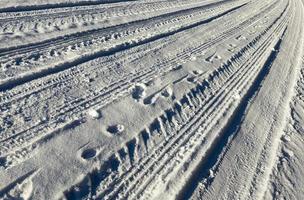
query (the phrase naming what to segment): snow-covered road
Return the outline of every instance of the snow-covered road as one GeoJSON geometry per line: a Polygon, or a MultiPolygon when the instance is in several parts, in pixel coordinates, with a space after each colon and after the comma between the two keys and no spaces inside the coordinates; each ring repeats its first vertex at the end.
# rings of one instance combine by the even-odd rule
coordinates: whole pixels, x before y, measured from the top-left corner
{"type": "Polygon", "coordinates": [[[303,103],[304,9],[302,0],[137,0],[58,0],[54,1],[42,0],[0,1],[0,199],[187,199],[304,199],[302,166],[304,162],[302,149],[304,125],[303,103]]]}

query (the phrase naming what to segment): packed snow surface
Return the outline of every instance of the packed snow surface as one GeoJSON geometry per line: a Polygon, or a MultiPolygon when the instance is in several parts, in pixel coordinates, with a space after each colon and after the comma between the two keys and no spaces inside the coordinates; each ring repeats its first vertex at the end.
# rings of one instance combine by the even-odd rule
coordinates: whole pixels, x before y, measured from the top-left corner
{"type": "Polygon", "coordinates": [[[76,0],[0,0],[0,199],[18,199],[35,200],[64,199],[68,200],[87,199],[134,199],[138,200],[161,199],[225,200],[232,199],[304,199],[304,36],[304,0],[76,0]]]}

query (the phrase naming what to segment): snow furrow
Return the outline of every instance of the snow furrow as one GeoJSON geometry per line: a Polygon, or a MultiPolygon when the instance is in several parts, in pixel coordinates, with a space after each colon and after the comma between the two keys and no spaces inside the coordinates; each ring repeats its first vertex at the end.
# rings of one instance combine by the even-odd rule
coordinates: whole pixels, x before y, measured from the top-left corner
{"type": "Polygon", "coordinates": [[[243,6],[245,4],[236,6],[228,6],[228,9],[220,9],[214,12],[205,12],[205,6],[175,13],[150,19],[132,23],[125,25],[121,25],[91,32],[87,32],[83,34],[78,34],[75,36],[69,36],[68,39],[63,38],[58,41],[52,40],[49,44],[47,43],[37,47],[33,46],[22,48],[18,47],[17,55],[5,52],[1,57],[2,61],[1,65],[8,69],[4,71],[0,85],[0,91],[4,91],[12,88],[29,81],[64,70],[96,58],[113,54],[120,51],[127,49],[166,37],[188,29],[208,23],[218,18],[243,6]],[[18,74],[13,70],[11,76],[8,70],[21,67],[18,74]],[[40,66],[41,58],[43,61],[43,67],[40,66]],[[30,71],[23,71],[22,69],[27,69],[30,68],[30,71]],[[50,63],[49,67],[47,63],[50,63]]]}
{"type": "MultiPolygon", "coordinates": [[[[161,133],[161,132],[157,134],[158,133],[153,133],[153,130],[156,125],[154,125],[150,127],[152,127],[152,130],[145,130],[145,131],[141,133],[149,136],[142,136],[147,138],[151,138],[150,137],[153,139],[149,139],[152,140],[154,139],[152,137],[157,137],[158,134],[160,136],[166,133],[168,134],[168,132],[161,133]]],[[[187,140],[178,139],[176,143],[176,139],[173,140],[169,137],[167,140],[171,141],[167,143],[165,141],[165,146],[171,147],[171,151],[172,150],[172,143],[175,150],[178,146],[179,142],[186,143],[187,140]]],[[[152,166],[154,166],[154,168],[157,166],[161,168],[160,165],[160,163],[156,162],[155,161],[156,158],[155,158],[152,153],[151,157],[153,158],[153,162],[152,166]]],[[[113,193],[116,191],[110,188],[107,184],[102,182],[100,185],[110,190],[111,193],[113,193]]],[[[175,114],[177,119],[176,120],[179,125],[178,120],[180,114],[181,119],[182,118],[181,116],[185,114],[182,113],[187,111],[183,111],[179,114],[178,113],[178,112],[175,114]]],[[[164,147],[160,147],[155,150],[156,154],[158,154],[164,150],[164,147]]],[[[189,134],[184,134],[186,133],[182,132],[178,134],[189,139],[189,138],[191,135],[191,133],[189,137],[189,134]]],[[[134,176],[128,172],[127,175],[129,177],[130,181],[135,179],[136,180],[134,176]]],[[[129,185],[128,181],[124,178],[120,178],[120,180],[124,181],[125,186],[129,185]]],[[[143,165],[135,169],[146,169],[146,165],[148,164],[143,164],[143,165]]],[[[203,83],[202,84],[201,86],[198,86],[198,91],[205,87],[203,83]]],[[[146,176],[142,174],[140,174],[141,179],[140,184],[144,183],[143,182],[142,178],[146,176]]],[[[187,123],[186,127],[191,127],[190,130],[194,128],[189,124],[190,123],[186,121],[187,123]]],[[[118,159],[116,162],[110,159],[112,161],[108,163],[118,163],[120,162],[118,161],[123,159],[118,159]]],[[[190,100],[191,104],[194,105],[195,105],[193,97],[190,100]]],[[[192,123],[200,127],[201,123],[192,123]]],[[[110,176],[109,174],[110,181],[113,181],[113,176],[110,176]]],[[[117,183],[114,182],[113,184],[115,184],[115,188],[119,188],[118,189],[121,187],[117,187],[117,183]]],[[[95,175],[96,176],[98,177],[101,176],[102,172],[101,170],[100,174],[95,175]]],[[[123,198],[125,197],[117,194],[118,196],[115,197],[115,198],[119,197],[123,198]]],[[[166,119],[166,117],[162,117],[162,116],[157,119],[166,119]]],[[[192,116],[195,114],[198,116],[201,116],[194,112],[193,111],[192,116]]],[[[212,101],[208,103],[211,105],[214,105],[212,101]]],[[[106,199],[109,198],[113,198],[113,197],[102,197],[106,199]]],[[[137,172],[133,175],[139,175],[139,172],[137,172]]],[[[182,103],[178,103],[182,106],[180,107],[184,107],[182,103]]],[[[160,127],[164,127],[164,125],[157,125],[160,127]]],[[[94,173],[92,179],[95,179],[96,181],[96,177],[94,177],[94,173]]],[[[200,117],[198,118],[203,121],[205,121],[200,117]]],[[[140,139],[136,139],[135,141],[140,141],[140,139]]],[[[153,176],[155,181],[159,179],[155,179],[155,176],[153,176]]],[[[168,150],[167,150],[164,152],[171,152],[168,150]]],[[[212,113],[216,113],[218,112],[214,112],[210,111],[212,113]]],[[[116,157],[114,156],[111,158],[113,159],[116,157]]],[[[132,186],[132,188],[137,188],[134,186],[132,186]]],[[[134,194],[133,193],[133,192],[129,194],[130,195],[134,194]]],[[[95,195],[93,190],[93,194],[90,195],[95,195]]],[[[72,193],[73,194],[68,194],[68,196],[74,194],[72,193]]],[[[234,92],[232,92],[232,95],[234,95],[234,92]]],[[[202,105],[200,106],[205,107],[206,106],[202,105]]],[[[164,155],[164,153],[161,153],[161,155],[164,155]]],[[[210,81],[206,81],[205,83],[209,82],[210,81]]],[[[199,107],[196,108],[199,109],[200,107],[199,105],[199,107]]],[[[171,115],[175,112],[173,110],[173,112],[171,115]]],[[[235,81],[239,81],[238,79],[235,81]]],[[[215,96],[215,100],[217,99],[215,96]]],[[[116,167],[118,166],[114,166],[112,167],[116,167]]],[[[152,170],[154,169],[150,167],[152,170]]],[[[202,110],[205,111],[206,113],[206,110],[202,110]]],[[[161,131],[161,128],[160,130],[157,131],[161,131]]],[[[149,175],[151,172],[150,170],[149,175]]],[[[224,91],[226,90],[224,89],[223,89],[224,91]]],[[[193,96],[193,95],[194,94],[190,95],[193,96]]],[[[216,106],[217,105],[213,106],[216,107],[216,106]]],[[[204,130],[203,127],[202,130],[204,130]]],[[[161,167],[163,165],[162,163],[161,167]]],[[[87,180],[88,179],[84,180],[87,181],[87,180]]],[[[72,195],[71,198],[73,198],[72,195]]],[[[178,125],[177,127],[178,130],[178,125]]],[[[197,137],[200,138],[202,137],[197,137]]],[[[168,159],[170,158],[165,158],[168,159]]],[[[109,170],[104,170],[107,171],[109,170]]],[[[76,194],[77,196],[77,191],[76,194]]]]}
{"type": "Polygon", "coordinates": [[[213,173],[213,177],[208,181],[210,184],[208,188],[200,187],[196,192],[194,199],[200,198],[221,199],[229,198],[233,196],[242,199],[261,199],[264,194],[274,160],[279,139],[282,133],[282,128],[286,122],[284,120],[286,113],[286,106],[289,100],[297,71],[302,53],[303,46],[302,29],[298,24],[299,18],[303,18],[303,14],[302,5],[297,4],[300,2],[290,1],[290,21],[283,37],[280,38],[279,48],[275,53],[275,59],[273,58],[268,76],[263,82],[255,98],[252,102],[234,138],[230,143],[227,151],[221,156],[221,160],[215,168],[217,171],[213,173]],[[214,195],[218,190],[217,186],[220,178],[224,176],[228,179],[223,183],[221,180],[221,191],[224,191],[224,195],[220,197],[219,194],[214,195]],[[281,65],[283,59],[285,59],[287,54],[294,55],[288,63],[281,65]],[[264,122],[258,125],[265,128],[251,126],[250,123],[256,123],[255,120],[263,120],[264,122]],[[290,38],[298,38],[300,43],[289,43],[290,38]],[[271,81],[276,86],[275,89],[269,89],[271,81]],[[224,168],[227,166],[227,158],[232,164],[228,164],[232,168],[224,168]],[[266,97],[272,92],[273,99],[266,97]],[[251,115],[260,116],[254,119],[251,115]],[[255,151],[255,156],[249,156],[255,151]],[[238,187],[238,193],[233,189],[238,187]],[[284,50],[289,49],[288,53],[284,50]],[[239,150],[235,151],[236,147],[239,150]]]}
{"type": "Polygon", "coordinates": [[[64,199],[68,200],[87,199],[143,200],[150,199],[266,199],[286,197],[292,199],[302,197],[302,185],[301,154],[303,115],[303,71],[304,39],[303,34],[304,0],[139,0],[2,0],[0,7],[0,199],[64,199]]]}
{"type": "MultiPolygon", "coordinates": [[[[52,126],[49,121],[48,124],[46,124],[39,122],[38,122],[37,126],[33,126],[30,128],[18,133],[14,133],[15,136],[11,137],[6,137],[6,139],[2,138],[4,139],[1,141],[4,142],[8,144],[9,145],[4,145],[1,151],[4,153],[5,152],[6,152],[15,146],[19,146],[19,150],[21,146],[20,143],[21,142],[27,141],[31,138],[33,138],[33,134],[38,131],[41,132],[44,128],[48,133],[50,129],[48,127],[52,126]],[[17,143],[13,143],[13,141],[21,141],[17,143]]],[[[93,100],[94,99],[98,99],[97,103],[96,100],[94,102],[94,104],[99,104],[99,108],[101,106],[99,102],[104,102],[101,104],[108,104],[102,99],[108,99],[108,95],[111,94],[112,96],[114,95],[109,92],[113,90],[110,86],[109,90],[105,87],[102,91],[107,91],[106,93],[102,92],[101,92],[100,97],[97,98],[97,96],[93,96],[93,100]],[[102,97],[101,99],[99,98],[102,97]]],[[[53,115],[53,117],[52,118],[56,120],[52,123],[57,123],[56,117],[58,119],[59,117],[59,120],[61,115],[62,117],[62,113],[67,113],[68,111],[72,111],[72,113],[74,109],[73,108],[64,106],[66,107],[59,108],[58,118],[53,115]]],[[[117,86],[116,84],[112,84],[114,85],[112,86],[120,89],[116,92],[119,93],[125,89],[126,87],[117,86]]],[[[82,105],[84,105],[83,109],[86,109],[91,105],[85,102],[81,102],[82,105]]],[[[77,103],[77,104],[73,105],[76,109],[80,107],[81,106],[77,103]]],[[[110,97],[109,102],[114,101],[110,97]]],[[[204,44],[201,48],[206,48],[204,44]]],[[[121,80],[116,81],[122,83],[121,80]]],[[[214,41],[216,41],[215,39],[212,44],[214,44],[214,41]]],[[[2,137],[6,136],[2,135],[2,137]]],[[[150,75],[152,74],[147,73],[150,75]]],[[[76,120],[78,120],[77,117],[76,120]]]]}

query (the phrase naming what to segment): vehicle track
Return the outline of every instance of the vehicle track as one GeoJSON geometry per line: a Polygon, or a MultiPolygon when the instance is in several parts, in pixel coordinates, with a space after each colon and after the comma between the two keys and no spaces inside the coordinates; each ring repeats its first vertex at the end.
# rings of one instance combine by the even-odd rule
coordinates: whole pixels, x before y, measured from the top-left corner
{"type": "MultiPolygon", "coordinates": [[[[172,158],[176,158],[177,152],[178,149],[182,149],[187,150],[187,148],[180,148],[184,145],[189,141],[194,138],[194,140],[200,140],[206,136],[205,134],[216,124],[218,120],[222,118],[221,114],[226,112],[215,112],[214,108],[215,109],[222,109],[226,110],[235,103],[232,97],[238,92],[232,92],[227,94],[223,91],[235,91],[231,88],[234,88],[238,91],[242,91],[237,85],[241,85],[239,87],[244,87],[248,89],[247,81],[241,81],[248,79],[249,83],[254,81],[254,77],[260,72],[260,68],[253,65],[249,65],[249,63],[242,65],[242,62],[240,62],[239,57],[237,57],[236,66],[226,65],[227,69],[226,73],[224,68],[222,72],[227,74],[232,73],[231,77],[227,76],[227,81],[230,80],[232,84],[225,84],[224,88],[221,87],[215,78],[219,78],[219,72],[215,71],[214,76],[211,75],[209,80],[205,82],[201,85],[197,86],[197,92],[193,91],[189,94],[184,96],[189,102],[190,109],[193,108],[192,113],[188,113],[188,120],[184,121],[183,126],[179,123],[175,123],[174,127],[178,130],[181,128],[185,130],[172,135],[177,139],[167,138],[162,147],[161,143],[156,149],[152,149],[152,152],[145,156],[143,160],[139,160],[136,168],[132,167],[130,169],[131,171],[126,170],[121,176],[120,173],[116,174],[115,171],[118,170],[118,166],[112,164],[117,163],[122,165],[126,162],[123,158],[119,157],[120,153],[119,152],[115,155],[110,158],[109,163],[106,163],[105,166],[109,165],[114,170],[113,175],[108,175],[108,179],[104,179],[104,175],[107,173],[102,170],[108,171],[106,167],[105,168],[98,169],[91,174],[91,180],[92,187],[89,191],[90,193],[88,197],[91,198],[104,198],[102,199],[124,198],[127,196],[131,198],[133,197],[138,198],[142,197],[135,194],[143,194],[144,188],[140,189],[137,193],[131,190],[137,188],[144,187],[146,183],[151,186],[152,176],[154,181],[158,181],[158,184],[160,184],[158,177],[161,169],[162,178],[160,179],[164,181],[164,174],[164,170],[172,172],[172,168],[170,168],[170,164],[174,165],[172,158]],[[210,99],[206,98],[200,99],[204,94],[199,94],[199,90],[200,92],[205,91],[201,88],[210,88],[209,92],[205,92],[208,94],[213,93],[210,99]],[[205,118],[196,112],[194,108],[199,109],[205,118]],[[199,133],[196,133],[197,128],[201,126],[203,131],[199,133]],[[95,189],[96,182],[100,185],[101,189],[95,189]],[[224,106],[215,106],[218,104],[220,105],[224,102],[226,102],[224,106]],[[125,191],[123,190],[128,190],[128,186],[132,192],[125,191]],[[140,181],[138,181],[135,177],[140,177],[140,181]],[[235,75],[240,73],[244,75],[240,76],[235,75]],[[203,101],[206,100],[206,102],[200,105],[201,101],[205,102],[203,101]],[[254,70],[252,73],[248,73],[250,70],[254,70]],[[189,117],[192,122],[194,123],[189,123],[189,117]],[[97,181],[98,177],[103,180],[97,181]],[[215,88],[211,87],[215,83],[215,88]],[[173,156],[168,158],[168,154],[173,156]],[[184,131],[189,132],[186,135],[184,131]],[[210,117],[215,114],[214,118],[210,117]],[[224,101],[225,98],[229,101],[224,101]],[[243,67],[238,68],[239,65],[243,67]],[[233,70],[237,70],[234,72],[233,74],[233,70]],[[157,159],[160,159],[158,163],[157,159]],[[165,159],[166,160],[160,161],[160,160],[165,159]],[[167,164],[169,164],[165,167],[163,167],[167,164]],[[115,178],[117,175],[119,178],[115,178]],[[237,77],[231,78],[234,76],[233,75],[237,77]],[[145,181],[146,177],[148,180],[145,181]],[[133,180],[135,183],[132,184],[133,180]],[[197,97],[201,95],[201,97],[197,97]],[[168,163],[170,159],[170,163],[168,163]],[[144,170],[144,172],[140,171],[144,170]],[[117,179],[117,183],[115,180],[117,179]],[[120,183],[118,182],[123,181],[120,183]]],[[[257,50],[254,52],[259,52],[254,59],[259,59],[264,60],[259,56],[265,51],[271,49],[266,45],[273,43],[274,38],[270,32],[270,38],[266,39],[266,44],[262,45],[263,51],[257,51],[259,50],[251,47],[260,40],[257,39],[247,47],[252,50],[257,50]]],[[[180,119],[187,119],[187,111],[178,111],[178,108],[174,108],[176,115],[176,121],[181,122],[184,120],[180,119]]],[[[145,130],[141,133],[145,132],[149,134],[148,138],[156,137],[158,135],[168,135],[168,132],[153,133],[154,129],[152,128],[156,126],[150,126],[150,130],[145,130]]],[[[126,154],[131,154],[136,155],[135,151],[138,147],[133,147],[128,149],[128,142],[125,149],[127,150],[122,149],[121,151],[127,151],[126,154]],[[130,153],[131,150],[134,153],[130,153]]],[[[73,198],[80,194],[73,190],[66,193],[67,197],[73,198]],[[72,193],[75,192],[76,196],[72,193]]],[[[282,24],[278,25],[277,32],[281,32],[287,22],[283,20],[282,24]]],[[[162,119],[169,119],[169,115],[167,113],[167,117],[163,116],[159,117],[159,122],[162,119]]],[[[190,147],[190,154],[195,150],[195,147],[190,147]]],[[[130,162],[136,162],[132,161],[135,157],[130,156],[130,162]]],[[[180,108],[184,106],[180,100],[180,108]]],[[[246,54],[248,52],[242,52],[241,56],[246,54]]],[[[185,155],[185,152],[179,154],[179,156],[185,155]]],[[[194,144],[196,147],[195,142],[191,142],[187,144],[194,144]]],[[[220,77],[224,79],[223,83],[227,83],[224,78],[220,77]]],[[[86,178],[84,182],[90,181],[86,178]]],[[[163,125],[159,125],[159,127],[164,127],[163,125]]],[[[136,139],[135,141],[140,141],[140,139],[136,139]]],[[[157,131],[162,131],[161,128],[157,131]]],[[[251,55],[249,52],[247,56],[251,55]]],[[[127,166],[129,164],[124,164],[127,166]]],[[[78,184],[78,189],[80,187],[78,184]]],[[[247,51],[248,49],[243,50],[247,51]]]]}
{"type": "Polygon", "coordinates": [[[3,91],[25,82],[33,79],[33,77],[39,78],[53,72],[57,72],[88,61],[92,59],[126,49],[174,34],[199,25],[207,23],[228,13],[239,8],[243,4],[236,6],[230,6],[226,9],[219,6],[220,2],[213,5],[198,7],[173,13],[163,15],[148,19],[98,30],[94,30],[76,34],[54,40],[40,44],[23,47],[17,47],[17,49],[3,52],[0,56],[2,61],[1,65],[8,69],[3,72],[0,88],[3,91]],[[41,58],[43,61],[43,66],[47,67],[41,67],[41,58]],[[212,10],[219,8],[216,12],[212,10]],[[14,70],[16,67],[18,71],[14,70]]]}
{"type": "MultiPolygon", "coordinates": [[[[209,178],[205,176],[205,180],[200,183],[200,189],[196,189],[196,195],[191,199],[199,199],[203,198],[212,199],[220,199],[232,197],[240,199],[250,199],[273,198],[278,198],[282,197],[281,192],[274,192],[265,197],[264,194],[267,189],[267,181],[269,187],[269,178],[276,155],[276,151],[278,144],[283,132],[283,128],[287,122],[285,119],[286,112],[285,108],[288,104],[291,95],[294,82],[303,53],[303,28],[298,24],[303,18],[303,5],[298,1],[289,1],[290,7],[289,11],[290,15],[290,19],[288,26],[276,47],[281,49],[272,52],[273,57],[270,57],[269,67],[273,68],[271,69],[267,79],[263,79],[263,84],[254,98],[250,103],[251,104],[243,118],[242,123],[234,138],[228,143],[215,163],[212,167],[213,176],[209,178]],[[274,107],[275,112],[267,116],[269,125],[264,126],[263,130],[256,128],[245,130],[253,124],[259,124],[256,120],[252,120],[252,111],[256,112],[257,104],[261,109],[256,116],[265,116],[263,106],[268,104],[274,107]],[[266,96],[278,100],[270,103],[265,102],[269,100],[261,100],[261,96],[265,96],[266,90],[266,96]],[[285,59],[286,55],[293,55],[288,64],[282,63],[282,59],[285,59]],[[220,189],[226,197],[216,194],[219,188],[215,189],[219,181],[221,185],[220,189]],[[279,95],[268,94],[272,89],[267,88],[272,84],[277,86],[273,91],[279,95]],[[250,141],[248,138],[256,134],[256,141],[243,143],[243,141],[250,141]],[[290,43],[291,38],[297,38],[299,43],[290,43]],[[223,170],[228,181],[223,181],[218,178],[223,177],[223,170]],[[227,165],[227,158],[237,164],[227,165]],[[233,154],[239,156],[236,161],[235,156],[231,156],[233,154]],[[264,105],[257,103],[258,101],[263,102],[264,105]],[[236,187],[239,193],[234,193],[236,187]],[[245,129],[243,124],[248,124],[245,129]],[[248,143],[251,143],[248,149],[247,148],[248,143]],[[248,157],[248,160],[241,157],[248,157]],[[228,169],[224,166],[231,166],[228,169]],[[255,152],[253,157],[251,152],[255,152]],[[248,166],[245,170],[243,166],[248,166]],[[236,148],[240,150],[235,151],[236,148]]],[[[265,118],[257,120],[264,122],[265,118]]],[[[285,185],[284,180],[280,183],[285,185]]],[[[276,187],[275,191],[280,191],[276,187]]]]}
{"type": "MultiPolygon", "coordinates": [[[[193,194],[194,190],[200,185],[201,188],[200,193],[202,195],[205,189],[206,189],[211,185],[213,178],[210,174],[211,171],[214,176],[221,165],[223,157],[225,156],[227,152],[230,148],[231,142],[234,138],[239,128],[239,124],[242,123],[243,118],[246,113],[246,111],[255,97],[256,94],[259,90],[271,67],[271,65],[276,56],[276,55],[279,50],[282,39],[279,39],[270,55],[262,68],[255,81],[250,88],[241,103],[237,107],[232,116],[229,122],[222,131],[212,146],[208,151],[191,176],[185,186],[179,194],[177,199],[190,199],[193,194]]],[[[282,35],[284,36],[286,32],[286,28],[282,35]]]]}
{"type": "Polygon", "coordinates": [[[74,2],[66,3],[64,2],[56,4],[44,4],[34,5],[22,6],[12,7],[0,8],[0,13],[20,12],[24,12],[42,10],[51,9],[66,8],[70,8],[83,6],[87,6],[107,4],[113,3],[126,2],[135,2],[138,0],[104,0],[100,1],[81,1],[73,3],[74,2]]]}
{"type": "Polygon", "coordinates": [[[65,37],[75,34],[119,25],[150,18],[169,13],[183,10],[199,6],[207,5],[212,3],[212,1],[207,1],[201,2],[197,0],[185,1],[176,0],[168,2],[164,1],[144,2],[138,2],[125,5],[111,5],[86,7],[82,7],[75,9],[60,10],[62,9],[49,10],[42,12],[31,12],[19,13],[10,15],[6,13],[1,15],[0,12],[0,42],[2,42],[1,51],[7,51],[31,45],[37,45],[65,37]],[[24,38],[22,42],[18,40],[20,37],[24,38]]]}
{"type": "MultiPolygon", "coordinates": [[[[59,81],[63,81],[64,78],[69,78],[73,77],[77,75],[76,73],[84,73],[86,72],[82,70],[84,69],[82,69],[78,71],[76,70],[72,71],[68,71],[62,75],[60,74],[57,76],[63,76],[62,78],[60,77],[52,78],[55,80],[48,80],[45,82],[40,82],[34,85],[30,85],[29,88],[22,88],[22,93],[24,90],[29,91],[34,90],[35,87],[41,86],[45,86],[49,87],[49,82],[53,83],[57,83],[59,81]]],[[[218,41],[223,39],[227,37],[228,34],[232,34],[237,31],[240,31],[246,28],[246,27],[260,16],[260,14],[241,23],[239,27],[235,27],[227,32],[223,32],[226,34],[221,35],[218,37],[213,38],[214,41],[218,41]]],[[[207,44],[201,45],[190,50],[187,50],[187,52],[183,52],[180,54],[178,54],[178,57],[180,57],[184,60],[186,58],[187,54],[194,53],[200,53],[201,50],[205,48],[211,47],[211,46],[216,44],[215,42],[209,41],[207,39],[207,44]]],[[[12,90],[14,91],[8,91],[3,94],[0,98],[1,100],[0,102],[5,102],[8,100],[13,100],[11,99],[18,100],[13,98],[21,92],[21,91],[17,91],[19,92],[12,90]]],[[[161,64],[165,64],[172,61],[169,59],[166,62],[161,64]]],[[[227,26],[228,28],[229,24],[225,24],[225,28],[227,26]]],[[[210,32],[212,31],[210,30],[206,30],[210,32]]],[[[269,7],[267,10],[271,9],[269,7]]],[[[100,66],[97,67],[100,68],[100,66]]],[[[37,92],[37,90],[34,91],[37,92]]]]}
{"type": "MultiPolygon", "coordinates": [[[[154,187],[158,185],[159,183],[159,179],[155,178],[156,177],[160,175],[158,174],[162,174],[162,179],[165,183],[166,178],[166,174],[168,174],[174,170],[176,170],[176,168],[180,161],[180,157],[186,156],[186,154],[185,149],[183,152],[179,153],[169,153],[169,155],[173,155],[174,156],[178,155],[179,157],[176,162],[177,163],[174,163],[172,158],[166,158],[167,161],[162,162],[158,163],[157,162],[152,164],[152,171],[154,167],[159,169],[156,172],[152,173],[153,172],[149,170],[144,174],[148,175],[149,173],[150,180],[146,180],[148,185],[152,185],[151,183],[153,180],[154,184],[154,187]]],[[[136,183],[138,184],[133,185],[130,190],[133,191],[130,193],[126,192],[125,194],[123,191],[123,195],[114,196],[114,198],[119,197],[125,198],[127,196],[132,198],[132,196],[137,199],[141,196],[137,196],[140,194],[142,195],[147,189],[147,188],[143,186],[145,185],[142,179],[142,178],[139,179],[141,180],[136,183]],[[133,195],[135,187],[138,192],[133,195]],[[137,189],[140,188],[142,189],[137,189]]],[[[198,140],[203,137],[205,136],[202,132],[200,135],[195,138],[198,140]]],[[[212,119],[212,121],[210,117],[210,123],[216,123],[217,120],[212,119]]],[[[206,121],[208,122],[208,118],[211,116],[209,116],[203,120],[201,120],[201,122],[206,121]]],[[[200,123],[194,123],[193,126],[199,126],[200,123]]],[[[177,142],[175,141],[176,142],[172,142],[172,145],[176,146],[177,142]]],[[[186,144],[188,140],[182,142],[184,146],[186,144]]],[[[213,104],[214,103],[213,101],[212,105],[213,106],[214,105],[215,109],[217,104],[213,104]]],[[[190,129],[194,129],[190,125],[190,129]]],[[[205,129],[206,131],[205,127],[203,125],[203,130],[205,129]]],[[[187,145],[191,146],[192,145],[188,143],[187,145]]],[[[138,177],[144,177],[145,175],[141,176],[138,177]]],[[[181,147],[176,149],[179,149],[183,146],[179,146],[181,147]]],[[[210,129],[212,128],[208,129],[207,130],[212,130],[210,129]]],[[[229,88],[232,89],[233,87],[229,88]]],[[[221,105],[220,103],[218,106],[221,105]]],[[[228,97],[231,98],[231,96],[228,97]]],[[[127,182],[126,185],[128,185],[127,182]]],[[[213,112],[216,113],[218,112],[213,112]]],[[[183,148],[186,149],[188,148],[183,148]]],[[[132,179],[134,178],[133,176],[132,179]]],[[[142,197],[145,198],[147,197],[142,197]]]]}
{"type": "MultiPolygon", "coordinates": [[[[2,140],[3,143],[7,143],[9,145],[3,145],[1,152],[8,152],[8,150],[15,146],[16,147],[20,146],[18,149],[22,149],[20,147],[22,147],[20,143],[15,143],[18,141],[25,141],[29,140],[25,138],[29,137],[33,137],[33,133],[37,132],[42,132],[43,128],[41,127],[46,127],[46,130],[48,130],[49,125],[45,125],[41,126],[41,124],[37,124],[39,125],[35,127],[35,126],[29,129],[16,134],[13,136],[8,137],[3,135],[4,137],[2,140]]],[[[95,102],[93,101],[94,102],[93,105],[99,104],[99,106],[104,104],[101,102],[105,101],[104,105],[106,105],[107,104],[104,98],[99,99],[96,97],[94,97],[96,100],[96,98],[100,101],[95,102]]],[[[116,86],[116,88],[120,88],[122,90],[117,90],[119,91],[117,94],[122,91],[126,91],[127,85],[125,88],[122,84],[121,86],[116,86]]],[[[73,108],[69,107],[67,109],[63,109],[59,115],[59,116],[68,111],[71,110],[73,111],[73,108]]],[[[75,108],[79,107],[79,104],[74,104],[75,108]]],[[[113,101],[113,99],[109,99],[109,102],[113,101]]],[[[101,97],[104,97],[104,96],[101,92],[101,97]]],[[[88,107],[89,106],[84,106],[84,109],[88,107]]],[[[109,91],[106,95],[110,95],[109,91]]],[[[87,105],[92,106],[92,103],[91,105],[87,104],[87,105]]],[[[205,46],[201,47],[204,48],[205,48],[205,46]]],[[[89,99],[89,101],[92,101],[92,100],[89,99]]],[[[174,61],[173,65],[175,63],[174,61]]],[[[114,90],[109,90],[112,91],[114,90]]]]}
{"type": "Polygon", "coordinates": [[[303,0],[219,0],[172,0],[168,1],[160,0],[111,0],[107,3],[93,0],[84,5],[80,3],[55,4],[9,8],[0,8],[0,43],[4,44],[0,49],[0,181],[0,198],[7,199],[116,199],[241,199],[280,198],[281,194],[294,195],[290,189],[298,187],[298,183],[292,184],[297,172],[291,165],[296,151],[288,152],[282,147],[282,156],[276,152],[281,140],[287,143],[292,138],[282,137],[283,129],[301,132],[301,126],[296,121],[302,113],[295,101],[290,103],[291,116],[286,120],[290,99],[300,101],[304,99],[300,94],[302,90],[303,74],[299,67],[303,60],[304,43],[302,21],[304,14],[303,0]],[[271,179],[271,172],[276,179],[288,178],[286,190],[278,192],[286,182],[271,179]],[[293,176],[284,176],[288,173],[277,171],[291,167],[293,176]],[[301,75],[294,92],[297,74],[301,75]],[[281,163],[286,155],[288,164],[281,163]],[[6,44],[11,39],[11,44],[6,44]]]}

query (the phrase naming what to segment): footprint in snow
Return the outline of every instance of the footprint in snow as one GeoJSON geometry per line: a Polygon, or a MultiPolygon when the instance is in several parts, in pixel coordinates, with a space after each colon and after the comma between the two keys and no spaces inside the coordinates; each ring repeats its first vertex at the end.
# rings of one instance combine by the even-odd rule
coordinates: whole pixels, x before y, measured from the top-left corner
{"type": "Polygon", "coordinates": [[[131,90],[131,94],[133,99],[135,99],[138,103],[145,95],[146,86],[142,84],[138,84],[134,86],[131,90]]]}
{"type": "Polygon", "coordinates": [[[89,148],[90,149],[86,149],[81,153],[81,157],[86,160],[87,160],[91,159],[95,157],[97,152],[95,149],[89,148]]]}
{"type": "Polygon", "coordinates": [[[220,56],[215,53],[214,54],[206,58],[205,61],[209,63],[213,63],[215,60],[219,60],[222,58],[220,56]]]}
{"type": "Polygon", "coordinates": [[[108,133],[113,134],[118,134],[123,132],[125,128],[124,127],[124,126],[120,124],[115,124],[117,125],[112,125],[108,126],[107,131],[108,133]]]}

